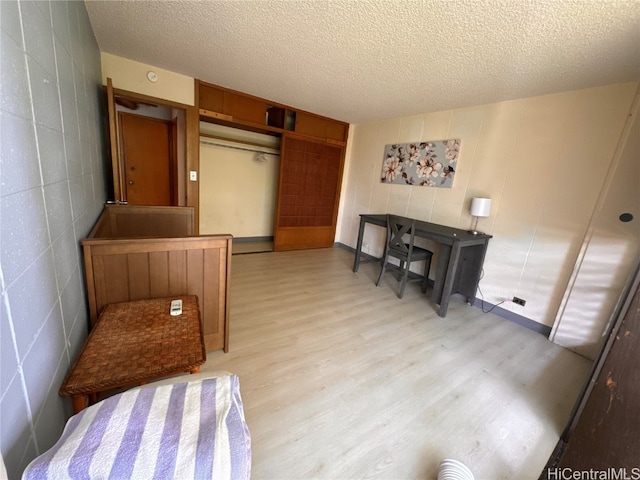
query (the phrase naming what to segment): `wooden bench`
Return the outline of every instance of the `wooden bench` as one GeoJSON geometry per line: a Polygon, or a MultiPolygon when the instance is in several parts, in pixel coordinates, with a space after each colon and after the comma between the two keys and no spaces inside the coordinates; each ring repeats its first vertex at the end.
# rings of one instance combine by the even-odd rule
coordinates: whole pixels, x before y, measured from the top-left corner
{"type": "Polygon", "coordinates": [[[197,296],[175,296],[110,304],[103,309],[80,354],[71,367],[59,392],[61,396],[71,396],[74,414],[98,401],[101,393],[109,390],[140,385],[152,380],[185,372],[196,373],[206,360],[203,331],[197,296]],[[170,316],[171,300],[182,299],[182,315],[170,316]]]}

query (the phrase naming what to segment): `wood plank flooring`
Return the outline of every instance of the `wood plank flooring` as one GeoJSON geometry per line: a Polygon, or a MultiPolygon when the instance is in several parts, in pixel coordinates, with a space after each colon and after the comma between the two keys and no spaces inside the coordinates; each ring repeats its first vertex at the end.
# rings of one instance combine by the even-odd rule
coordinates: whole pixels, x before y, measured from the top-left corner
{"type": "Polygon", "coordinates": [[[591,364],[581,356],[557,346],[535,332],[465,304],[462,299],[453,298],[446,318],[439,318],[429,297],[421,294],[419,283],[408,283],[403,300],[396,298],[397,283],[390,273],[376,289],[377,264],[363,264],[356,275],[351,270],[354,255],[340,248],[238,255],[233,257],[231,284],[230,353],[210,352],[202,371],[225,370],[239,375],[246,417],[252,437],[253,479],[332,479],[355,478],[400,479],[436,479],[440,460],[451,457],[466,463],[478,479],[537,479],[562,431],[591,364]]]}

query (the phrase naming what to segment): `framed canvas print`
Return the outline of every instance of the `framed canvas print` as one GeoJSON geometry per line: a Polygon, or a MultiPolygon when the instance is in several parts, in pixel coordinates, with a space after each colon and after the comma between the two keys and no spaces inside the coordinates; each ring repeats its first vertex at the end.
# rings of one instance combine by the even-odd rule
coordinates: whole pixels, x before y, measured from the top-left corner
{"type": "Polygon", "coordinates": [[[458,139],[449,139],[447,140],[415,142],[402,144],[390,144],[385,147],[381,179],[381,183],[411,185],[444,188],[452,188],[461,141],[458,139]]]}

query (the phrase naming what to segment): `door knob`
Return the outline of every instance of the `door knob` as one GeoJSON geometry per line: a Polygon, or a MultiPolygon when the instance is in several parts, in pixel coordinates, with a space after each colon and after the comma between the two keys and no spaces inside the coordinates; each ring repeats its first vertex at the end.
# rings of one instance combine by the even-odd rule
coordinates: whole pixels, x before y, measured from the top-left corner
{"type": "Polygon", "coordinates": [[[129,185],[134,185],[134,181],[131,180],[127,183],[129,183],[129,185]]]}

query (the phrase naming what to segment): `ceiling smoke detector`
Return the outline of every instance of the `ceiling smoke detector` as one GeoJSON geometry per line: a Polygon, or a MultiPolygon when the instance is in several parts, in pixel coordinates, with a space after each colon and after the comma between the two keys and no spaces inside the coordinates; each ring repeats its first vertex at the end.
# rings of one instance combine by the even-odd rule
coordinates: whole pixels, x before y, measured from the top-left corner
{"type": "Polygon", "coordinates": [[[155,83],[158,81],[158,75],[154,71],[151,71],[147,72],[147,78],[150,82],[155,83]]]}

